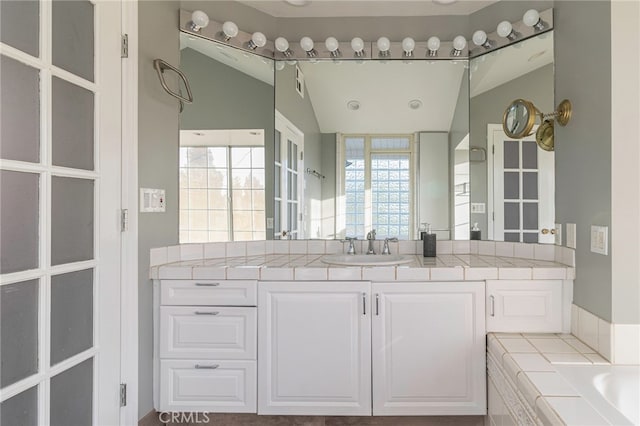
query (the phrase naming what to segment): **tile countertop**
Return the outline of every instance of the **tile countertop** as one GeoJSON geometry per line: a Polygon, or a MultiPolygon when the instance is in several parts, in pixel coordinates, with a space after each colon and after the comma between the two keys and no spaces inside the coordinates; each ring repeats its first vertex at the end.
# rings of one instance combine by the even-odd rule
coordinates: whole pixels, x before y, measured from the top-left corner
{"type": "Polygon", "coordinates": [[[379,281],[446,281],[512,279],[521,280],[542,279],[573,280],[575,276],[575,268],[552,261],[473,254],[452,254],[440,255],[435,258],[425,258],[419,255],[406,255],[413,257],[411,263],[395,266],[358,267],[331,265],[322,262],[323,254],[268,254],[262,255],[218,258],[179,261],[152,266],[150,272],[150,279],[244,279],[267,280],[356,280],[379,281]]]}

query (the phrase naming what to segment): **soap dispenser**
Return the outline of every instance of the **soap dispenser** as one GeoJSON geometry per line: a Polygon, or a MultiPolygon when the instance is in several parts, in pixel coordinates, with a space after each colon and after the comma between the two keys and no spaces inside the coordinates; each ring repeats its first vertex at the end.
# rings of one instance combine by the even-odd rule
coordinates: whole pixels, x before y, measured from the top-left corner
{"type": "Polygon", "coordinates": [[[431,225],[427,223],[427,230],[423,240],[423,257],[436,257],[436,235],[432,232],[431,225]]]}
{"type": "Polygon", "coordinates": [[[425,239],[425,237],[427,229],[427,224],[426,222],[422,222],[418,230],[419,232],[420,241],[425,239]]]}
{"type": "Polygon", "coordinates": [[[473,226],[471,230],[470,236],[470,240],[481,240],[481,231],[478,226],[478,225],[477,221],[473,226]]]}

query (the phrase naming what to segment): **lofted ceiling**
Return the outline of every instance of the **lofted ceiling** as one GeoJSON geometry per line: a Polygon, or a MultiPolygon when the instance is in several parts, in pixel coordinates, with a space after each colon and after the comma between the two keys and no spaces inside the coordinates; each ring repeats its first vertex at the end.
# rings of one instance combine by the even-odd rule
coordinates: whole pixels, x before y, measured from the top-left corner
{"type": "Polygon", "coordinates": [[[291,18],[310,17],[314,18],[325,17],[355,17],[398,16],[427,16],[450,15],[468,15],[496,2],[499,0],[462,0],[447,4],[442,4],[429,0],[398,1],[390,0],[313,0],[304,6],[291,5],[285,1],[256,0],[241,0],[240,2],[275,17],[284,18],[291,18]]]}

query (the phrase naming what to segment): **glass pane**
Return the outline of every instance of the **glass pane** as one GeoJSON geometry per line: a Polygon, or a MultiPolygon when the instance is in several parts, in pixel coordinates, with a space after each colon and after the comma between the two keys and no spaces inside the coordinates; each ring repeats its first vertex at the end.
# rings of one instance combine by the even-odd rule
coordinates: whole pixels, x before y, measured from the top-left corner
{"type": "Polygon", "coordinates": [[[250,210],[252,204],[251,195],[251,191],[247,190],[233,190],[232,193],[233,210],[250,210]]]}
{"type": "Polygon", "coordinates": [[[62,1],[52,1],[52,56],[53,64],[87,80],[94,81],[94,7],[92,3],[86,0],[62,1]]]}
{"type": "Polygon", "coordinates": [[[51,365],[54,365],[68,358],[92,347],[93,343],[93,269],[79,271],[58,275],[51,276],[51,365]]]}
{"type": "Polygon", "coordinates": [[[94,170],[94,94],[90,91],[53,76],[52,83],[52,157],[53,165],[88,170],[94,170]]]}
{"type": "Polygon", "coordinates": [[[206,210],[190,210],[189,213],[189,230],[207,230],[208,224],[208,214],[206,210]]]}
{"type": "Polygon", "coordinates": [[[38,396],[37,387],[33,387],[6,400],[0,404],[0,425],[30,426],[34,426],[38,425],[38,396]]]}
{"type": "Polygon", "coordinates": [[[207,167],[209,158],[208,156],[208,152],[207,148],[203,147],[189,147],[187,151],[187,163],[188,167],[207,167]]]}
{"type": "Polygon", "coordinates": [[[538,230],[538,203],[523,203],[523,229],[534,230],[538,230]]]}
{"type": "MultiPolygon", "coordinates": [[[[1,56],[0,63],[0,120],[1,124],[0,129],[0,158],[14,160],[32,162],[36,163],[40,161],[40,124],[39,73],[37,69],[28,66],[5,56],[1,56]]],[[[6,3],[24,3],[16,1],[0,1],[3,13],[6,3]]],[[[4,15],[2,21],[4,25],[4,15]]]]}
{"type": "Polygon", "coordinates": [[[504,234],[504,241],[507,242],[520,242],[520,233],[506,232],[504,234]]]}
{"type": "Polygon", "coordinates": [[[228,192],[225,190],[208,190],[208,209],[217,209],[226,208],[228,203],[228,192]]]}
{"type": "Polygon", "coordinates": [[[0,1],[0,41],[6,44],[36,57],[39,56],[39,1],[22,0],[24,1],[0,1]]]}
{"type": "Polygon", "coordinates": [[[371,138],[371,150],[410,150],[410,143],[408,138],[371,138]]]}
{"type": "Polygon", "coordinates": [[[208,155],[208,166],[216,168],[227,168],[227,147],[207,147],[208,155]]]}
{"type": "Polygon", "coordinates": [[[232,188],[237,189],[245,188],[247,189],[251,188],[251,169],[232,169],[232,188]]]}
{"type": "Polygon", "coordinates": [[[287,166],[290,170],[292,167],[293,157],[292,150],[292,146],[293,144],[291,140],[287,140],[287,166]]]}
{"type": "Polygon", "coordinates": [[[208,182],[208,173],[207,169],[203,168],[189,168],[188,171],[188,176],[189,188],[207,188],[208,182]]]}
{"type": "Polygon", "coordinates": [[[527,199],[536,200],[538,199],[538,172],[523,172],[523,199],[527,199]]]}
{"type": "Polygon", "coordinates": [[[265,151],[263,147],[255,147],[251,149],[252,155],[252,167],[255,168],[264,168],[265,166],[265,151]]]}
{"type": "Polygon", "coordinates": [[[538,237],[538,233],[529,233],[525,232],[524,234],[523,232],[523,242],[528,243],[537,243],[539,242],[538,237]]]}
{"type": "Polygon", "coordinates": [[[231,157],[232,169],[239,168],[237,167],[244,168],[251,168],[251,148],[247,147],[231,147],[231,157]]]}
{"type": "Polygon", "coordinates": [[[519,191],[519,172],[504,172],[504,199],[519,199],[520,196],[519,191]]]}
{"type": "Polygon", "coordinates": [[[252,215],[250,211],[236,211],[234,210],[233,214],[233,218],[234,234],[236,232],[243,231],[248,232],[252,231],[252,215]]]}
{"type": "Polygon", "coordinates": [[[189,199],[189,209],[207,209],[207,189],[188,189],[189,199]]]}
{"type": "Polygon", "coordinates": [[[3,388],[38,372],[38,323],[39,289],[38,280],[32,280],[0,286],[0,345],[0,387],[3,388]]]}
{"type": "Polygon", "coordinates": [[[53,377],[50,382],[50,426],[92,425],[93,375],[93,359],[91,358],[53,377]]]}
{"type": "Polygon", "coordinates": [[[297,171],[298,169],[298,148],[296,144],[293,144],[292,147],[292,161],[290,166],[293,170],[297,171]]]}
{"type": "Polygon", "coordinates": [[[213,189],[226,189],[228,185],[227,169],[220,169],[214,168],[212,169],[208,169],[208,188],[213,189]]]}
{"type": "Polygon", "coordinates": [[[275,132],[275,153],[274,158],[275,156],[275,161],[279,163],[281,162],[281,132],[277,130],[275,132]]]}
{"type": "Polygon", "coordinates": [[[228,230],[228,215],[227,210],[211,210],[208,212],[209,218],[209,229],[213,231],[224,231],[228,230]]]}
{"type": "Polygon", "coordinates": [[[275,166],[274,175],[275,180],[274,185],[274,197],[276,198],[280,198],[281,196],[281,167],[279,166],[275,166]]]}
{"type": "Polygon", "coordinates": [[[253,169],[252,172],[252,180],[251,178],[252,183],[251,187],[254,189],[264,189],[265,187],[265,173],[264,169],[253,169]]]}
{"type": "Polygon", "coordinates": [[[94,229],[94,182],[90,180],[54,176],[52,180],[51,219],[51,261],[53,265],[93,259],[94,229]]]}
{"type": "MultiPolygon", "coordinates": [[[[409,175],[409,154],[371,154],[372,220],[373,228],[377,230],[379,238],[394,237],[409,239],[408,227],[403,227],[407,232],[401,232],[400,224],[408,225],[410,208],[409,195],[411,191],[409,175]]],[[[363,198],[358,197],[359,206],[364,204],[363,198]]],[[[363,194],[360,190],[358,195],[363,194]]]]}
{"type": "Polygon", "coordinates": [[[519,153],[519,141],[504,141],[504,169],[513,168],[520,168],[519,153]]]}
{"type": "Polygon", "coordinates": [[[537,169],[538,167],[537,161],[538,153],[537,144],[532,141],[522,141],[522,167],[526,169],[537,169]]]}
{"type": "Polygon", "coordinates": [[[279,233],[282,231],[281,222],[281,202],[279,201],[275,201],[274,204],[274,233],[279,233]]]}
{"type": "Polygon", "coordinates": [[[2,170],[0,174],[0,253],[0,274],[9,273],[37,268],[39,263],[39,175],[31,173],[26,173],[2,170]]]}
{"type": "Polygon", "coordinates": [[[514,230],[516,229],[520,229],[520,214],[519,203],[512,203],[504,202],[504,229],[514,230]]]}

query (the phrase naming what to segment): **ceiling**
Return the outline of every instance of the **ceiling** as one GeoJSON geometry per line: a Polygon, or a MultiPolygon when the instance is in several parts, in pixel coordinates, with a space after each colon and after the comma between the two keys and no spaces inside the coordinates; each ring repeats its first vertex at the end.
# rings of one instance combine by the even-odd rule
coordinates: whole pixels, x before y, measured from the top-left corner
{"type": "Polygon", "coordinates": [[[314,18],[325,17],[365,17],[388,16],[427,16],[450,15],[468,15],[496,2],[499,0],[463,0],[448,4],[439,4],[429,0],[398,1],[388,0],[313,0],[305,6],[297,6],[291,5],[284,1],[260,0],[256,1],[242,0],[240,2],[275,17],[284,18],[291,18],[310,17],[314,18]]]}
{"type": "Polygon", "coordinates": [[[306,86],[321,132],[326,133],[409,133],[419,131],[449,131],[457,101],[465,66],[463,62],[441,61],[422,61],[409,62],[401,61],[389,61],[385,63],[374,61],[366,61],[360,64],[346,61],[337,64],[332,62],[298,62],[303,72],[306,86]],[[423,104],[421,108],[414,110],[408,107],[408,102],[418,98],[423,104]],[[360,101],[360,109],[356,111],[347,108],[347,103],[352,100],[360,101]]]}

